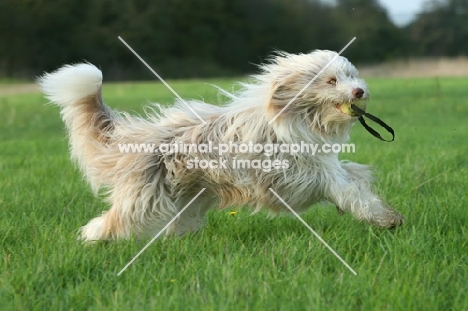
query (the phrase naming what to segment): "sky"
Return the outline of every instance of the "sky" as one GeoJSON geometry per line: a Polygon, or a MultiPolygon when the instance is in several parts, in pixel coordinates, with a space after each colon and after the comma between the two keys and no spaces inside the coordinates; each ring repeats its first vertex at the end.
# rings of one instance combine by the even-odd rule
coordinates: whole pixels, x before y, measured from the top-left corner
{"type": "Polygon", "coordinates": [[[422,11],[423,3],[428,1],[426,0],[378,0],[384,8],[386,8],[388,12],[390,17],[394,23],[400,26],[404,26],[413,20],[416,14],[422,11]]]}

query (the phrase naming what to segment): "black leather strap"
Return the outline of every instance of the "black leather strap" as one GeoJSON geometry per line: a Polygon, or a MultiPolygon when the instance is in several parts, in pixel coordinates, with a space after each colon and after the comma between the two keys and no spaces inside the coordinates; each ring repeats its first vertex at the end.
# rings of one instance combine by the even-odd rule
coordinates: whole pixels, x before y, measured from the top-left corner
{"type": "Polygon", "coordinates": [[[381,140],[386,142],[390,142],[394,141],[395,136],[394,131],[391,127],[381,120],[371,114],[367,113],[355,105],[353,103],[350,108],[361,115],[358,118],[360,122],[364,127],[370,133],[377,138],[381,140]],[[387,140],[383,138],[382,137],[379,133],[369,126],[364,119],[363,116],[367,117],[384,128],[392,135],[392,139],[391,140],[387,140]]]}

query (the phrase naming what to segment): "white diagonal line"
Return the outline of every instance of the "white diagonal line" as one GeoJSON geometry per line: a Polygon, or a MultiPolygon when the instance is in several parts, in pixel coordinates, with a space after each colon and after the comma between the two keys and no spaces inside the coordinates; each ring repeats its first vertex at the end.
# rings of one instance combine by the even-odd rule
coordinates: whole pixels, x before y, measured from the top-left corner
{"type": "Polygon", "coordinates": [[[142,57],[139,56],[119,35],[118,38],[135,56],[153,73],[170,91],[188,108],[202,123],[206,125],[208,123],[200,117],[199,114],[194,111],[187,102],[180,97],[177,92],[175,92],[169,84],[164,81],[162,77],[145,62],[142,57]]]}
{"type": "Polygon", "coordinates": [[[334,60],[340,56],[352,43],[356,38],[357,37],[353,37],[344,48],[341,49],[338,54],[333,57],[326,65],[326,66],[321,69],[314,77],[311,81],[304,86],[296,95],[296,96],[291,99],[286,106],[281,109],[275,116],[273,119],[268,122],[268,124],[270,124],[274,122],[278,116],[286,110],[308,87],[326,70],[334,60]]]}
{"type": "Polygon", "coordinates": [[[355,275],[357,275],[357,273],[333,250],[316,232],[298,215],[281,197],[271,188],[268,189],[288,208],[305,226],[323,243],[340,261],[355,275]]]}
{"type": "Polygon", "coordinates": [[[137,259],[154,241],[172,224],[200,195],[204,192],[206,188],[203,188],[191,201],[187,203],[185,207],[179,212],[167,223],[165,227],[158,232],[152,239],[152,240],[145,245],[146,246],[142,248],[138,254],[133,257],[117,275],[118,276],[119,276],[137,259]]]}

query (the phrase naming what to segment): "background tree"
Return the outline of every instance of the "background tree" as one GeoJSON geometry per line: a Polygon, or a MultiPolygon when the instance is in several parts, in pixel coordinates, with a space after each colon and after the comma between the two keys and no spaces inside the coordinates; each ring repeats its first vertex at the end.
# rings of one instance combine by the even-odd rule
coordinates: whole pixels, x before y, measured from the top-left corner
{"type": "Polygon", "coordinates": [[[413,55],[422,56],[447,56],[468,55],[468,2],[465,0],[445,0],[441,1],[428,1],[425,9],[416,20],[407,27],[411,43],[413,55]]]}
{"type": "Polygon", "coordinates": [[[359,39],[343,54],[355,63],[372,63],[409,56],[467,55],[468,45],[467,0],[448,0],[432,1],[418,18],[406,28],[398,28],[390,20],[387,13],[377,0],[337,0],[333,3],[316,0],[171,0],[146,1],[142,0],[57,0],[52,2],[43,0],[0,0],[0,75],[5,76],[33,78],[43,72],[52,70],[65,63],[78,62],[86,60],[99,66],[104,70],[107,79],[153,79],[152,75],[116,37],[121,36],[152,66],[165,77],[175,78],[237,75],[255,71],[255,64],[261,63],[276,49],[294,53],[306,53],[315,49],[340,50],[354,35],[359,39]]]}
{"type": "Polygon", "coordinates": [[[357,36],[357,41],[349,50],[344,53],[352,59],[360,62],[371,63],[402,57],[407,55],[407,47],[408,43],[404,31],[393,24],[390,19],[386,11],[377,0],[337,0],[336,10],[333,11],[334,15],[334,20],[339,30],[337,36],[344,42],[349,41],[352,37],[357,36]]]}

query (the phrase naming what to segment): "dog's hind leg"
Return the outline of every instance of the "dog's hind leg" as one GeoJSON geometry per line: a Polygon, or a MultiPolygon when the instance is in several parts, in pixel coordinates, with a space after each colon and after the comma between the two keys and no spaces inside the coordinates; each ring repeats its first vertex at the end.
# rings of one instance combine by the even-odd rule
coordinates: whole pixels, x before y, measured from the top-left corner
{"type": "Polygon", "coordinates": [[[143,238],[154,235],[165,226],[177,213],[177,206],[174,201],[170,188],[163,181],[165,175],[164,168],[156,165],[149,167],[151,161],[146,161],[142,159],[140,155],[134,155],[136,157],[132,165],[127,168],[127,173],[123,174],[121,169],[116,171],[121,173],[117,181],[109,191],[108,201],[112,203],[112,208],[98,217],[93,219],[81,229],[81,238],[86,241],[104,240],[127,239],[133,236],[139,238],[143,238]]]}
{"type": "Polygon", "coordinates": [[[122,238],[129,238],[131,233],[129,224],[125,220],[120,213],[120,209],[113,207],[108,211],[103,213],[102,215],[91,220],[88,224],[81,228],[81,239],[88,242],[92,241],[103,240],[112,240],[122,238]]]}
{"type": "MultiPolygon", "coordinates": [[[[172,223],[166,231],[166,236],[174,235],[179,236],[189,233],[195,232],[203,226],[205,222],[205,215],[209,207],[209,202],[200,197],[194,202],[192,202],[182,214],[172,223]]],[[[189,201],[189,199],[180,201],[183,204],[178,204],[181,210],[189,201]]]]}
{"type": "Polygon", "coordinates": [[[142,207],[137,204],[124,209],[121,205],[114,205],[109,211],[105,212],[100,216],[93,219],[81,228],[81,241],[90,242],[100,240],[106,240],[127,239],[133,236],[139,238],[152,237],[165,227],[170,221],[176,213],[167,211],[161,211],[158,207],[158,205],[146,204],[142,207]]]}
{"type": "MultiPolygon", "coordinates": [[[[110,210],[91,220],[88,224],[81,228],[81,239],[87,242],[101,240],[127,239],[132,235],[139,237],[152,237],[159,233],[177,214],[171,207],[172,212],[158,212],[159,208],[152,211],[147,207],[146,212],[140,215],[124,213],[124,209],[113,206],[110,210]]],[[[204,217],[208,207],[203,200],[200,202],[194,202],[183,211],[169,226],[165,231],[166,236],[174,235],[179,236],[196,231],[202,227],[204,223],[204,217]]],[[[184,200],[176,204],[182,209],[190,200],[184,200]],[[181,202],[184,202],[183,207],[181,202]]]]}

